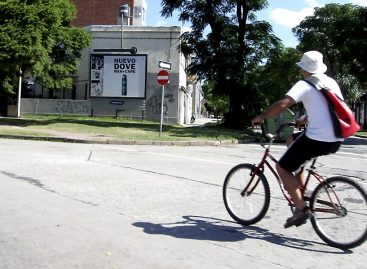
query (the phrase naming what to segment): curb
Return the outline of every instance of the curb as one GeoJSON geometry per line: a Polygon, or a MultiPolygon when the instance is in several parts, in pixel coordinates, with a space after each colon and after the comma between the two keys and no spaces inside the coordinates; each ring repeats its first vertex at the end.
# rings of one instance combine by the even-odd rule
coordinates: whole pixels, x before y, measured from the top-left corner
{"type": "Polygon", "coordinates": [[[256,142],[256,138],[251,138],[243,140],[234,140],[212,141],[155,141],[133,140],[97,140],[79,139],[60,137],[54,137],[32,136],[10,135],[1,135],[0,133],[0,138],[9,139],[31,140],[36,141],[64,142],[69,143],[97,144],[125,145],[148,145],[171,146],[227,146],[231,145],[240,144],[251,143],[256,142]]]}

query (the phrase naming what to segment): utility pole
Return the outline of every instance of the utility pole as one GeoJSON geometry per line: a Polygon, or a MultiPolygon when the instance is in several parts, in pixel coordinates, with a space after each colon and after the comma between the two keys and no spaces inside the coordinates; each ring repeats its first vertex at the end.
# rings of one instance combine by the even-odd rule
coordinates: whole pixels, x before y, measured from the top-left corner
{"type": "Polygon", "coordinates": [[[20,118],[20,114],[21,100],[21,94],[22,78],[22,70],[20,66],[19,71],[19,79],[18,90],[17,107],[17,118],[20,118]]]}
{"type": "Polygon", "coordinates": [[[128,4],[124,4],[122,5],[121,5],[119,9],[121,18],[121,49],[123,49],[123,29],[124,17],[126,17],[129,22],[130,8],[128,4]]]}

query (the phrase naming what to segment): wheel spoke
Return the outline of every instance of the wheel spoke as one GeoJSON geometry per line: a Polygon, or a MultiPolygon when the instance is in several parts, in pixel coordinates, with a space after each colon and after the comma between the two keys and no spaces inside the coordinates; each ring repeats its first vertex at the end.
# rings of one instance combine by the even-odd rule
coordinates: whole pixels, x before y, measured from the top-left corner
{"type": "Polygon", "coordinates": [[[268,184],[265,177],[261,172],[253,173],[253,165],[249,164],[242,164],[235,167],[228,173],[223,186],[223,197],[225,206],[230,216],[240,224],[249,225],[257,222],[264,216],[269,206],[270,198],[270,192],[268,184]]]}
{"type": "Polygon", "coordinates": [[[312,223],[319,236],[327,243],[333,246],[341,248],[350,248],[355,247],[363,243],[367,237],[367,195],[363,187],[353,180],[345,177],[332,177],[327,180],[328,187],[320,185],[315,190],[310,202],[311,209],[315,213],[312,219],[312,223]]]}

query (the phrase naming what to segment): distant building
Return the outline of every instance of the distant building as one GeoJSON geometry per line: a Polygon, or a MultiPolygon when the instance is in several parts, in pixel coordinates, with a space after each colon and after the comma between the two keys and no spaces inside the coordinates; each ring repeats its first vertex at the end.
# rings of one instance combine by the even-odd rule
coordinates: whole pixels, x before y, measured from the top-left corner
{"type": "Polygon", "coordinates": [[[126,4],[129,6],[129,17],[124,17],[124,25],[146,26],[147,6],[146,0],[100,0],[96,1],[90,0],[71,0],[76,7],[77,11],[76,18],[72,24],[75,26],[83,27],[91,25],[112,25],[121,24],[121,18],[120,14],[119,9],[121,5],[126,4]]]}

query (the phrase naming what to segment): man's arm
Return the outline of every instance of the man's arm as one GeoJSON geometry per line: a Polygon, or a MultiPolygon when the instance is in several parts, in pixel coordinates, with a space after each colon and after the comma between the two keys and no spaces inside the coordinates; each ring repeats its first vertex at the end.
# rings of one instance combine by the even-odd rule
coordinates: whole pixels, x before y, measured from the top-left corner
{"type": "Polygon", "coordinates": [[[271,105],[263,112],[262,113],[251,120],[252,124],[252,125],[256,125],[262,123],[266,118],[273,117],[278,115],[286,109],[296,103],[296,101],[292,98],[291,97],[286,95],[280,100],[276,102],[271,105]]]}

